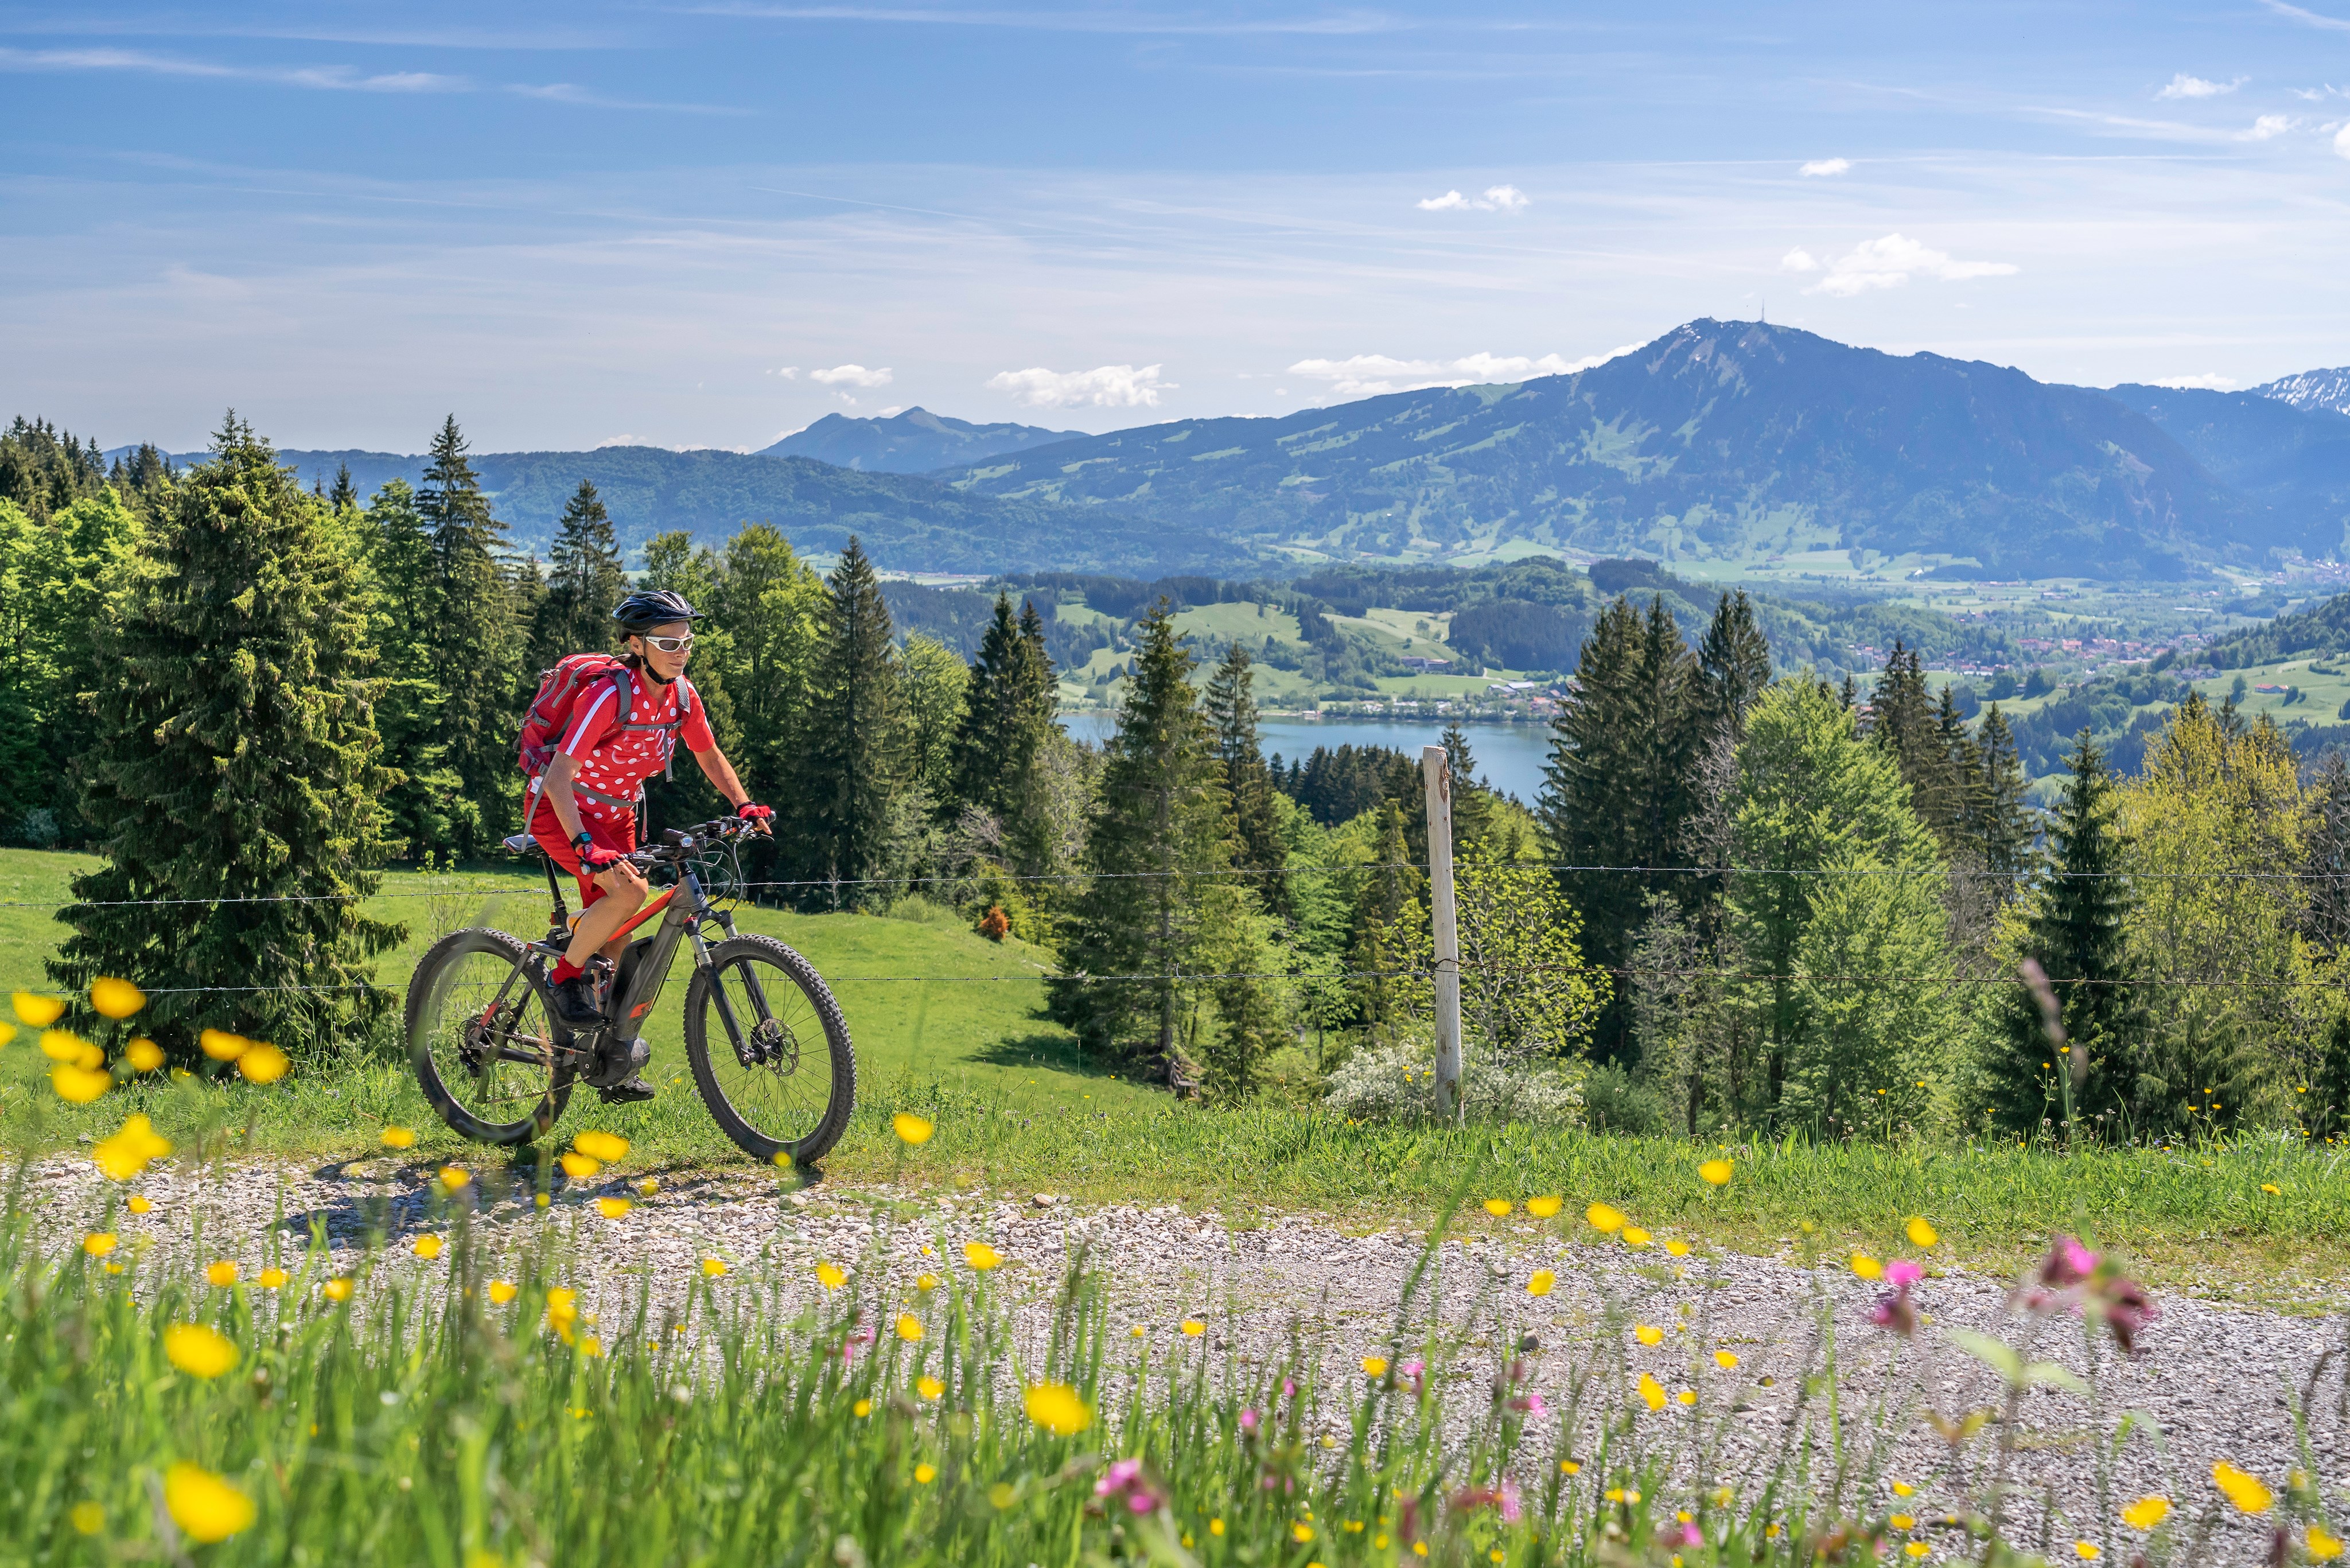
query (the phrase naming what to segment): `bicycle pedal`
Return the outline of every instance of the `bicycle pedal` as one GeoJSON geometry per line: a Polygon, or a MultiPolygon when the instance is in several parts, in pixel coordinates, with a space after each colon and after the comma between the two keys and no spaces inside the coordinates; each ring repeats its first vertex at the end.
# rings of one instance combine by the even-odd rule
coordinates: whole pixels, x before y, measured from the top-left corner
{"type": "Polygon", "coordinates": [[[608,1046],[598,1055],[594,1071],[586,1078],[589,1085],[601,1088],[619,1085],[638,1073],[650,1061],[650,1044],[644,1039],[639,1038],[608,1046]]]}

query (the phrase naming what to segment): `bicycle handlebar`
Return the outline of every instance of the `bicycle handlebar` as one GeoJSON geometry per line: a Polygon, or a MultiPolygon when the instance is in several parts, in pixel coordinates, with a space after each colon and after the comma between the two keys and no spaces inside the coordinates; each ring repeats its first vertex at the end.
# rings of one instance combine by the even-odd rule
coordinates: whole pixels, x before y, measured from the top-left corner
{"type": "Polygon", "coordinates": [[[741,818],[732,815],[694,825],[688,828],[664,830],[663,836],[667,843],[658,847],[640,849],[622,857],[625,862],[644,870],[661,864],[671,864],[693,857],[709,839],[727,840],[752,831],[751,826],[741,818]]]}

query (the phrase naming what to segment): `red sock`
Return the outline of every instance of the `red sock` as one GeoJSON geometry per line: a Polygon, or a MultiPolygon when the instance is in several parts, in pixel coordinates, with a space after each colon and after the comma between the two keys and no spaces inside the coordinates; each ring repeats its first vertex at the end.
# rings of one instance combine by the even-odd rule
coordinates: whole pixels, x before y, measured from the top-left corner
{"type": "Polygon", "coordinates": [[[566,957],[558,961],[549,976],[550,983],[559,984],[584,973],[583,968],[574,963],[566,957]]]}

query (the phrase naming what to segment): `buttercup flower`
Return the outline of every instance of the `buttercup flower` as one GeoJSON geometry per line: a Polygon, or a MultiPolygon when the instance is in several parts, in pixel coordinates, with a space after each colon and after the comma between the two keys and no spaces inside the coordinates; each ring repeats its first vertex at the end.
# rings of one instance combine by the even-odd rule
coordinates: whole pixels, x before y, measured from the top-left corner
{"type": "Polygon", "coordinates": [[[1654,1346],[1660,1343],[1664,1336],[1661,1329],[1656,1326],[1643,1324],[1634,1325],[1634,1334],[1638,1343],[1646,1346],[1654,1346]]]}
{"type": "Polygon", "coordinates": [[[1068,1437],[1085,1431],[1092,1423],[1093,1412],[1074,1388],[1061,1384],[1040,1384],[1025,1389],[1023,1405],[1033,1422],[1056,1436],[1068,1437]]]}
{"type": "Polygon", "coordinates": [[[618,1220],[629,1213],[632,1206],[630,1200],[615,1197],[605,1197],[597,1199],[597,1207],[600,1214],[607,1219],[618,1220]]]}
{"type": "Polygon", "coordinates": [[[723,1276],[728,1271],[728,1265],[721,1259],[714,1257],[705,1257],[701,1262],[701,1271],[705,1277],[713,1278],[723,1276]]]}
{"type": "Polygon", "coordinates": [[[149,1118],[143,1112],[129,1116],[117,1133],[93,1146],[92,1159],[104,1175],[116,1181],[128,1181],[137,1178],[151,1161],[171,1155],[172,1144],[154,1134],[149,1118]]]}
{"type": "Polygon", "coordinates": [[[1863,1253],[1854,1253],[1850,1261],[1851,1272],[1860,1280],[1874,1282],[1883,1277],[1883,1265],[1878,1260],[1863,1253]]]}
{"type": "Polygon", "coordinates": [[[1375,1355],[1363,1357],[1360,1364],[1363,1371],[1367,1376],[1376,1379],[1385,1377],[1389,1365],[1386,1358],[1375,1355]]]}
{"type": "Polygon", "coordinates": [[[102,1257],[113,1251],[118,1244],[118,1237],[113,1232],[92,1232],[86,1234],[82,1243],[82,1249],[86,1254],[96,1257],[102,1257]]]}
{"type": "Polygon", "coordinates": [[[203,1053],[212,1059],[224,1062],[234,1061],[250,1048],[252,1043],[241,1036],[215,1029],[207,1028],[201,1033],[199,1043],[203,1053]]]}
{"type": "Polygon", "coordinates": [[[254,1043],[236,1058],[239,1074],[250,1082],[264,1085],[279,1081],[290,1068],[290,1060],[277,1046],[265,1043],[254,1043]]]}
{"type": "Polygon", "coordinates": [[[1194,1319],[1185,1319],[1180,1324],[1180,1332],[1188,1337],[1197,1338],[1204,1334],[1206,1326],[1201,1321],[1194,1319]]]}
{"type": "Polygon", "coordinates": [[[2215,1484],[2236,1508],[2246,1514],[2259,1514],[2266,1511],[2274,1502],[2273,1493],[2260,1479],[2225,1461],[2214,1464],[2212,1474],[2215,1484]]]}
{"type": "Polygon", "coordinates": [[[151,1039],[141,1037],[131,1040],[124,1049],[124,1059],[136,1072],[143,1074],[157,1070],[163,1065],[165,1058],[161,1047],[151,1039]]]}
{"type": "Polygon", "coordinates": [[[900,1314],[894,1323],[894,1332],[902,1342],[913,1343],[920,1341],[924,1335],[924,1327],[920,1321],[910,1314],[900,1314]]]}
{"type": "Polygon", "coordinates": [[[74,1104],[89,1104],[100,1097],[113,1085],[111,1076],[104,1071],[60,1062],[52,1068],[50,1077],[52,1087],[59,1097],[74,1104]]]}
{"type": "Polygon", "coordinates": [[[916,1379],[915,1387],[920,1397],[926,1401],[935,1401],[941,1397],[944,1391],[944,1384],[935,1376],[925,1375],[916,1379]]]}
{"type": "Polygon", "coordinates": [[[515,1283],[493,1279],[487,1288],[489,1299],[495,1304],[504,1304],[515,1300],[518,1293],[518,1288],[515,1283]]]}
{"type": "Polygon", "coordinates": [[[1719,1367],[1724,1370],[1734,1370],[1740,1364],[1740,1358],[1734,1354],[1726,1350],[1721,1350],[1713,1353],[1713,1359],[1719,1367]]]}
{"type": "Polygon", "coordinates": [[[1626,1218],[1620,1210],[1604,1202],[1595,1202],[1586,1209],[1586,1219],[1591,1226],[1604,1233],[1611,1234],[1620,1230],[1626,1222],[1626,1218]]]}
{"type": "Polygon", "coordinates": [[[104,976],[93,981],[89,991],[93,1009],[109,1019],[119,1021],[130,1017],[145,1005],[146,997],[140,988],[127,981],[104,976]]]}
{"type": "Polygon", "coordinates": [[[1911,1244],[1922,1249],[1931,1248],[1939,1242],[1939,1235],[1934,1227],[1921,1217],[1913,1217],[1906,1224],[1905,1232],[1911,1244]]]}
{"type": "Polygon", "coordinates": [[[1003,1262],[1000,1254],[990,1245],[984,1242],[974,1241],[964,1243],[963,1251],[968,1265],[975,1271],[983,1272],[997,1268],[1003,1262]]]}
{"type": "Polygon", "coordinates": [[[196,1324],[175,1324],[167,1328],[162,1337],[166,1357],[178,1370],[209,1380],[234,1369],[239,1358],[238,1347],[232,1341],[208,1326],[196,1324]]]}
{"type": "Polygon", "coordinates": [[[822,1261],[816,1266],[816,1274],[819,1283],[827,1292],[837,1289],[846,1282],[847,1275],[838,1266],[828,1261],[822,1261]]]}
{"type": "Polygon", "coordinates": [[[1545,1269],[1535,1271],[1529,1279],[1526,1287],[1528,1293],[1537,1297],[1543,1297],[1551,1293],[1555,1284],[1555,1273],[1552,1271],[1545,1269]]]}
{"type": "Polygon", "coordinates": [[[1538,1219],[1549,1219],[1558,1214],[1563,1207],[1563,1199],[1557,1195],[1544,1195],[1529,1199],[1524,1206],[1530,1214],[1538,1219]]]}
{"type": "Polygon", "coordinates": [[[417,1237],[412,1243],[411,1250],[415,1256],[427,1261],[437,1259],[445,1245],[442,1237],[432,1234],[424,1234],[417,1237]]]}
{"type": "Polygon", "coordinates": [[[384,1127],[380,1136],[380,1143],[386,1147],[398,1149],[403,1149],[412,1147],[416,1141],[416,1134],[412,1129],[395,1125],[384,1127]]]}
{"type": "Polygon", "coordinates": [[[1494,1198],[1484,1200],[1482,1206],[1488,1213],[1496,1218],[1505,1217],[1513,1211],[1514,1205],[1510,1199],[1494,1198]]]}
{"type": "Polygon", "coordinates": [[[1701,1179],[1710,1184],[1718,1187],[1726,1185],[1731,1179],[1734,1168],[1732,1161],[1727,1158],[1714,1158],[1702,1163],[1697,1169],[1701,1179]]]}
{"type": "Polygon", "coordinates": [[[1668,1401],[1667,1392],[1652,1375],[1643,1372],[1637,1386],[1637,1392],[1650,1411],[1660,1410],[1668,1401]]]}
{"type": "Polygon", "coordinates": [[[323,1294],[330,1301],[339,1303],[348,1302],[353,1294],[355,1282],[348,1277],[338,1277],[327,1281],[322,1287],[323,1294]]]}
{"type": "Polygon", "coordinates": [[[207,1266],[205,1272],[208,1282],[217,1287],[227,1287],[235,1284],[239,1277],[239,1265],[231,1260],[219,1260],[207,1266]]]}
{"type": "Polygon", "coordinates": [[[935,1130],[933,1123],[927,1118],[910,1113],[899,1112],[891,1118],[893,1130],[900,1140],[910,1146],[920,1146],[930,1140],[935,1130]]]}
{"type": "Polygon", "coordinates": [[[630,1147],[629,1140],[618,1135],[598,1130],[588,1130],[575,1137],[573,1147],[580,1152],[607,1164],[615,1163],[626,1158],[630,1147]]]}
{"type": "Polygon", "coordinates": [[[290,1282],[292,1276],[282,1268],[272,1267],[264,1269],[257,1277],[257,1283],[267,1289],[281,1289],[290,1282]]]}
{"type": "Polygon", "coordinates": [[[576,1180],[586,1180],[598,1174],[602,1168],[602,1162],[589,1156],[573,1150],[566,1151],[558,1157],[558,1164],[567,1178],[576,1180]]]}
{"type": "Polygon", "coordinates": [[[251,1527],[255,1518],[255,1505],[248,1496],[222,1477],[184,1460],[168,1468],[163,1481],[166,1509],[176,1526],[191,1539],[203,1544],[215,1543],[251,1527]]]}
{"type": "Polygon", "coordinates": [[[30,1027],[46,1028],[54,1023],[65,1012],[65,1003],[61,999],[18,990],[13,993],[12,1000],[15,1012],[18,1021],[30,1027]]]}

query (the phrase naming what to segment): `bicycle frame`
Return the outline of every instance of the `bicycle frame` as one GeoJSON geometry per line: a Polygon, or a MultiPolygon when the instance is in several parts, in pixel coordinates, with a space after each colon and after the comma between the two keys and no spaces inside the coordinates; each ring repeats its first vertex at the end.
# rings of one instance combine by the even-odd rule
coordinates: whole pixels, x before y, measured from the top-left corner
{"type": "MultiPolygon", "coordinates": [[[[737,935],[731,913],[713,908],[690,863],[677,863],[678,880],[651,899],[614,934],[617,940],[659,915],[661,920],[652,935],[623,951],[620,971],[627,982],[608,1005],[608,1024],[581,1042],[575,1036],[575,1049],[592,1056],[597,1044],[608,1035],[625,1043],[637,1040],[643,1020],[658,1001],[681,943],[691,940],[696,967],[707,971],[712,968],[709,947],[701,929],[705,922],[715,922],[728,939],[737,935]],[[628,954],[638,944],[648,950],[631,965],[628,954]]],[[[743,1036],[723,988],[712,984],[712,998],[739,1054],[743,1036]]],[[[772,1010],[755,973],[745,972],[744,981],[760,1023],[772,1020],[772,1010]]]]}

